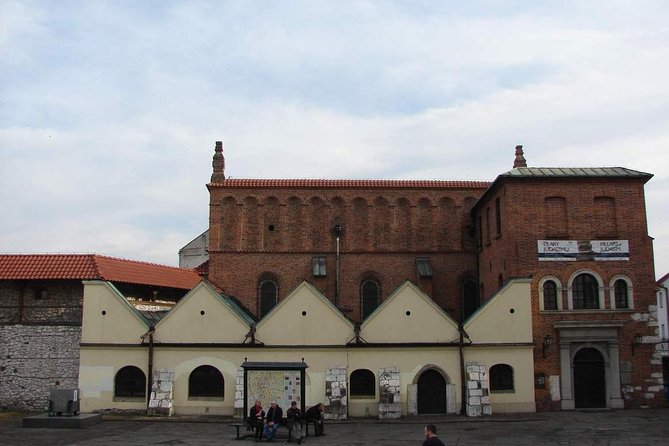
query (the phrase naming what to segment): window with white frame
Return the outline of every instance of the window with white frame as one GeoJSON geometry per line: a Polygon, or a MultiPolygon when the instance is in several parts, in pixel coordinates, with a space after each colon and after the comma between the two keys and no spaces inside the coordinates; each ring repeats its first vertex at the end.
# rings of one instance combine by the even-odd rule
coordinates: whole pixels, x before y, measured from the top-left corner
{"type": "Polygon", "coordinates": [[[540,310],[551,311],[562,309],[562,286],[559,280],[556,277],[548,276],[542,279],[539,283],[539,302],[540,310]]]}
{"type": "Polygon", "coordinates": [[[609,286],[610,294],[610,304],[612,309],[630,309],[634,308],[633,301],[633,288],[631,280],[627,277],[623,276],[615,276],[611,281],[609,286]]]}

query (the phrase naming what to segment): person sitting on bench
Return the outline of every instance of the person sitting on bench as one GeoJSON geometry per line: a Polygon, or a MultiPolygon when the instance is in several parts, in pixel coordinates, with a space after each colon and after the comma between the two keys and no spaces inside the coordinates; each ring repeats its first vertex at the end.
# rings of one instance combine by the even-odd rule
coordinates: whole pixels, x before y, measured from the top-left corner
{"type": "Polygon", "coordinates": [[[250,408],[248,422],[250,427],[254,430],[254,439],[260,440],[261,438],[263,425],[264,423],[265,412],[262,407],[260,400],[256,400],[254,406],[250,408]]]}
{"type": "Polygon", "coordinates": [[[273,437],[279,427],[282,420],[283,414],[281,407],[279,407],[276,401],[272,401],[270,409],[267,411],[266,422],[264,429],[264,433],[268,441],[273,441],[273,437]]]}
{"type": "Polygon", "coordinates": [[[290,438],[295,439],[298,444],[301,444],[303,436],[302,414],[301,410],[297,405],[297,401],[292,401],[291,406],[286,413],[287,421],[286,425],[289,431],[290,438]]]}
{"type": "Polygon", "coordinates": [[[315,436],[325,435],[324,428],[323,419],[323,415],[324,407],[323,403],[318,403],[318,404],[308,409],[305,413],[305,419],[309,422],[313,422],[315,429],[315,436]]]}

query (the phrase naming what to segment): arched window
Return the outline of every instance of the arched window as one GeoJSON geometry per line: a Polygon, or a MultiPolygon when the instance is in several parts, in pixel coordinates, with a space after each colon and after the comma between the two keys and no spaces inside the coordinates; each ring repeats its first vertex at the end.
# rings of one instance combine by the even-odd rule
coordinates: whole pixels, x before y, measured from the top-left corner
{"type": "Polygon", "coordinates": [[[629,294],[627,290],[627,283],[623,279],[619,279],[614,282],[613,287],[613,293],[615,297],[616,308],[629,308],[629,294]]]}
{"type": "Polygon", "coordinates": [[[361,287],[362,301],[362,319],[365,319],[378,307],[380,299],[380,287],[377,281],[372,279],[368,279],[363,282],[361,287]]]}
{"type": "MultiPolygon", "coordinates": [[[[462,319],[463,321],[470,317],[479,307],[479,299],[477,291],[477,284],[472,280],[465,280],[462,285],[462,319]]],[[[480,290],[483,292],[483,289],[480,290]]]]}
{"type": "Polygon", "coordinates": [[[581,273],[572,281],[572,300],[574,309],[597,309],[600,307],[599,302],[599,285],[597,280],[593,275],[586,273],[581,273]]]}
{"type": "Polygon", "coordinates": [[[513,392],[514,390],[513,368],[507,364],[496,364],[490,368],[489,374],[490,378],[490,390],[493,392],[497,391],[502,392],[513,392]]]}
{"type": "Polygon", "coordinates": [[[278,286],[276,282],[270,279],[266,279],[260,282],[259,291],[260,312],[259,317],[262,318],[273,309],[276,305],[278,301],[278,286]]]}
{"type": "Polygon", "coordinates": [[[117,371],[114,381],[114,396],[121,398],[145,398],[146,394],[146,376],[142,370],[134,366],[126,366],[117,371]]]}
{"type": "Polygon", "coordinates": [[[202,365],[193,370],[189,377],[188,397],[207,397],[224,398],[224,378],[220,371],[215,367],[207,365],[202,365]]]}
{"type": "Polygon", "coordinates": [[[350,396],[354,398],[376,398],[376,381],[374,373],[366,369],[359,369],[352,372],[350,376],[350,396]]]}
{"type": "Polygon", "coordinates": [[[555,282],[551,280],[546,280],[543,285],[543,310],[558,310],[558,301],[557,286],[555,282]]]}

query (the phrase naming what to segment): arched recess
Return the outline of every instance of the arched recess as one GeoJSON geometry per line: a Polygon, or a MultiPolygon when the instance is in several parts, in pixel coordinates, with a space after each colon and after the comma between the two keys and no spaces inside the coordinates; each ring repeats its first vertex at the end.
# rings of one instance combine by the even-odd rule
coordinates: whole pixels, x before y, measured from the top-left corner
{"type": "Polygon", "coordinates": [[[544,311],[557,310],[562,310],[563,306],[562,301],[562,285],[559,279],[553,276],[546,276],[540,280],[538,289],[539,295],[539,308],[544,311]]]}
{"type": "Polygon", "coordinates": [[[454,248],[457,246],[458,234],[456,222],[456,213],[454,201],[448,197],[444,197],[439,200],[437,220],[435,227],[436,244],[440,250],[444,250],[454,248]]]}
{"type": "Polygon", "coordinates": [[[260,247],[260,222],[258,201],[256,197],[249,196],[244,199],[242,211],[242,243],[244,250],[251,251],[257,251],[260,247]]]}
{"type": "Polygon", "coordinates": [[[349,395],[351,398],[366,399],[372,399],[376,398],[377,379],[375,375],[371,370],[365,369],[357,369],[350,373],[349,382],[349,395]]]}
{"type": "Polygon", "coordinates": [[[224,398],[224,393],[225,385],[222,373],[215,367],[208,365],[201,365],[194,369],[189,376],[189,381],[188,394],[189,398],[224,398]]]}
{"type": "Polygon", "coordinates": [[[283,228],[280,219],[280,209],[279,200],[275,197],[269,197],[264,201],[263,212],[263,222],[262,235],[263,233],[262,247],[263,251],[274,251],[281,250],[282,246],[282,238],[284,234],[283,228]]]}
{"type": "Polygon", "coordinates": [[[369,249],[369,215],[367,202],[364,198],[358,197],[352,200],[353,215],[350,222],[351,227],[348,232],[349,236],[347,238],[352,239],[352,245],[349,245],[349,249],[357,251],[365,250],[369,249]]]}
{"type": "Polygon", "coordinates": [[[450,382],[448,375],[440,368],[435,365],[430,364],[423,367],[414,377],[413,383],[417,385],[417,413],[420,415],[427,415],[446,414],[447,410],[447,386],[450,382]]]}
{"type": "Polygon", "coordinates": [[[259,318],[263,317],[273,309],[278,304],[279,288],[279,280],[272,274],[266,273],[261,276],[258,282],[258,314],[259,318]]]}
{"type": "Polygon", "coordinates": [[[568,305],[569,309],[605,309],[604,294],[604,288],[602,279],[598,274],[590,270],[579,270],[572,274],[568,283],[568,305]]]}
{"type": "Polygon", "coordinates": [[[411,209],[409,200],[403,197],[396,201],[393,223],[393,234],[395,234],[394,247],[399,250],[407,250],[412,248],[412,228],[411,209]]]}
{"type": "Polygon", "coordinates": [[[627,276],[621,275],[616,275],[611,280],[609,285],[610,297],[610,308],[615,309],[634,309],[633,288],[632,281],[627,276]]]}
{"type": "Polygon", "coordinates": [[[304,227],[303,213],[302,208],[302,202],[298,197],[292,196],[288,198],[287,213],[287,224],[292,230],[288,231],[287,244],[288,251],[300,251],[304,249],[303,242],[304,242],[303,235],[304,231],[294,230],[294,228],[300,228],[304,227]]]}
{"type": "Polygon", "coordinates": [[[330,229],[326,225],[328,220],[326,203],[319,197],[312,197],[309,201],[309,221],[307,226],[310,239],[309,241],[311,248],[316,251],[322,251],[326,249],[329,244],[329,239],[330,229]]]}
{"type": "Polygon", "coordinates": [[[386,250],[390,249],[392,229],[391,231],[391,219],[389,203],[385,197],[378,197],[374,200],[373,213],[373,240],[374,248],[380,250],[386,250]]]}
{"type": "Polygon", "coordinates": [[[478,199],[474,197],[466,197],[463,202],[460,227],[462,249],[467,250],[476,249],[476,235],[475,226],[472,219],[471,211],[478,199]]]}
{"type": "Polygon", "coordinates": [[[114,397],[119,398],[146,398],[146,376],[142,370],[135,366],[124,366],[116,374],[114,380],[114,397]]]}
{"type": "Polygon", "coordinates": [[[422,250],[429,250],[433,248],[432,237],[433,230],[432,213],[432,205],[429,198],[424,197],[419,200],[416,208],[417,216],[417,221],[415,245],[416,248],[422,250]]]}
{"type": "Polygon", "coordinates": [[[576,351],[572,360],[573,370],[574,403],[576,408],[601,408],[606,407],[607,396],[606,381],[606,364],[605,357],[602,351],[594,347],[585,347],[576,351]]]}
{"type": "Polygon", "coordinates": [[[464,278],[461,283],[461,315],[462,321],[467,320],[479,307],[480,297],[479,299],[478,288],[476,281],[470,278],[464,278]]]}
{"type": "Polygon", "coordinates": [[[236,250],[240,248],[240,207],[234,197],[229,196],[222,200],[221,213],[221,231],[219,247],[224,250],[236,250]]]}

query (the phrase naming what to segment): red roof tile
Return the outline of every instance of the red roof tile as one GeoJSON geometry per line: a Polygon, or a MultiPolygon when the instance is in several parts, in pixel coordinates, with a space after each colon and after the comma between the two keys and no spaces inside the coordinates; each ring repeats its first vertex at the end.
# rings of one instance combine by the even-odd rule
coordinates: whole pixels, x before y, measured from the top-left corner
{"type": "Polygon", "coordinates": [[[356,180],[334,179],[227,179],[218,183],[211,183],[210,186],[220,187],[243,188],[364,188],[387,189],[415,188],[424,189],[463,188],[486,189],[493,183],[482,181],[453,181],[431,180],[374,180],[366,179],[356,180]]]}
{"type": "Polygon", "coordinates": [[[192,289],[200,280],[198,273],[192,270],[92,254],[0,254],[0,280],[55,279],[94,280],[103,280],[126,283],[148,285],[182,289],[192,289]]]}

